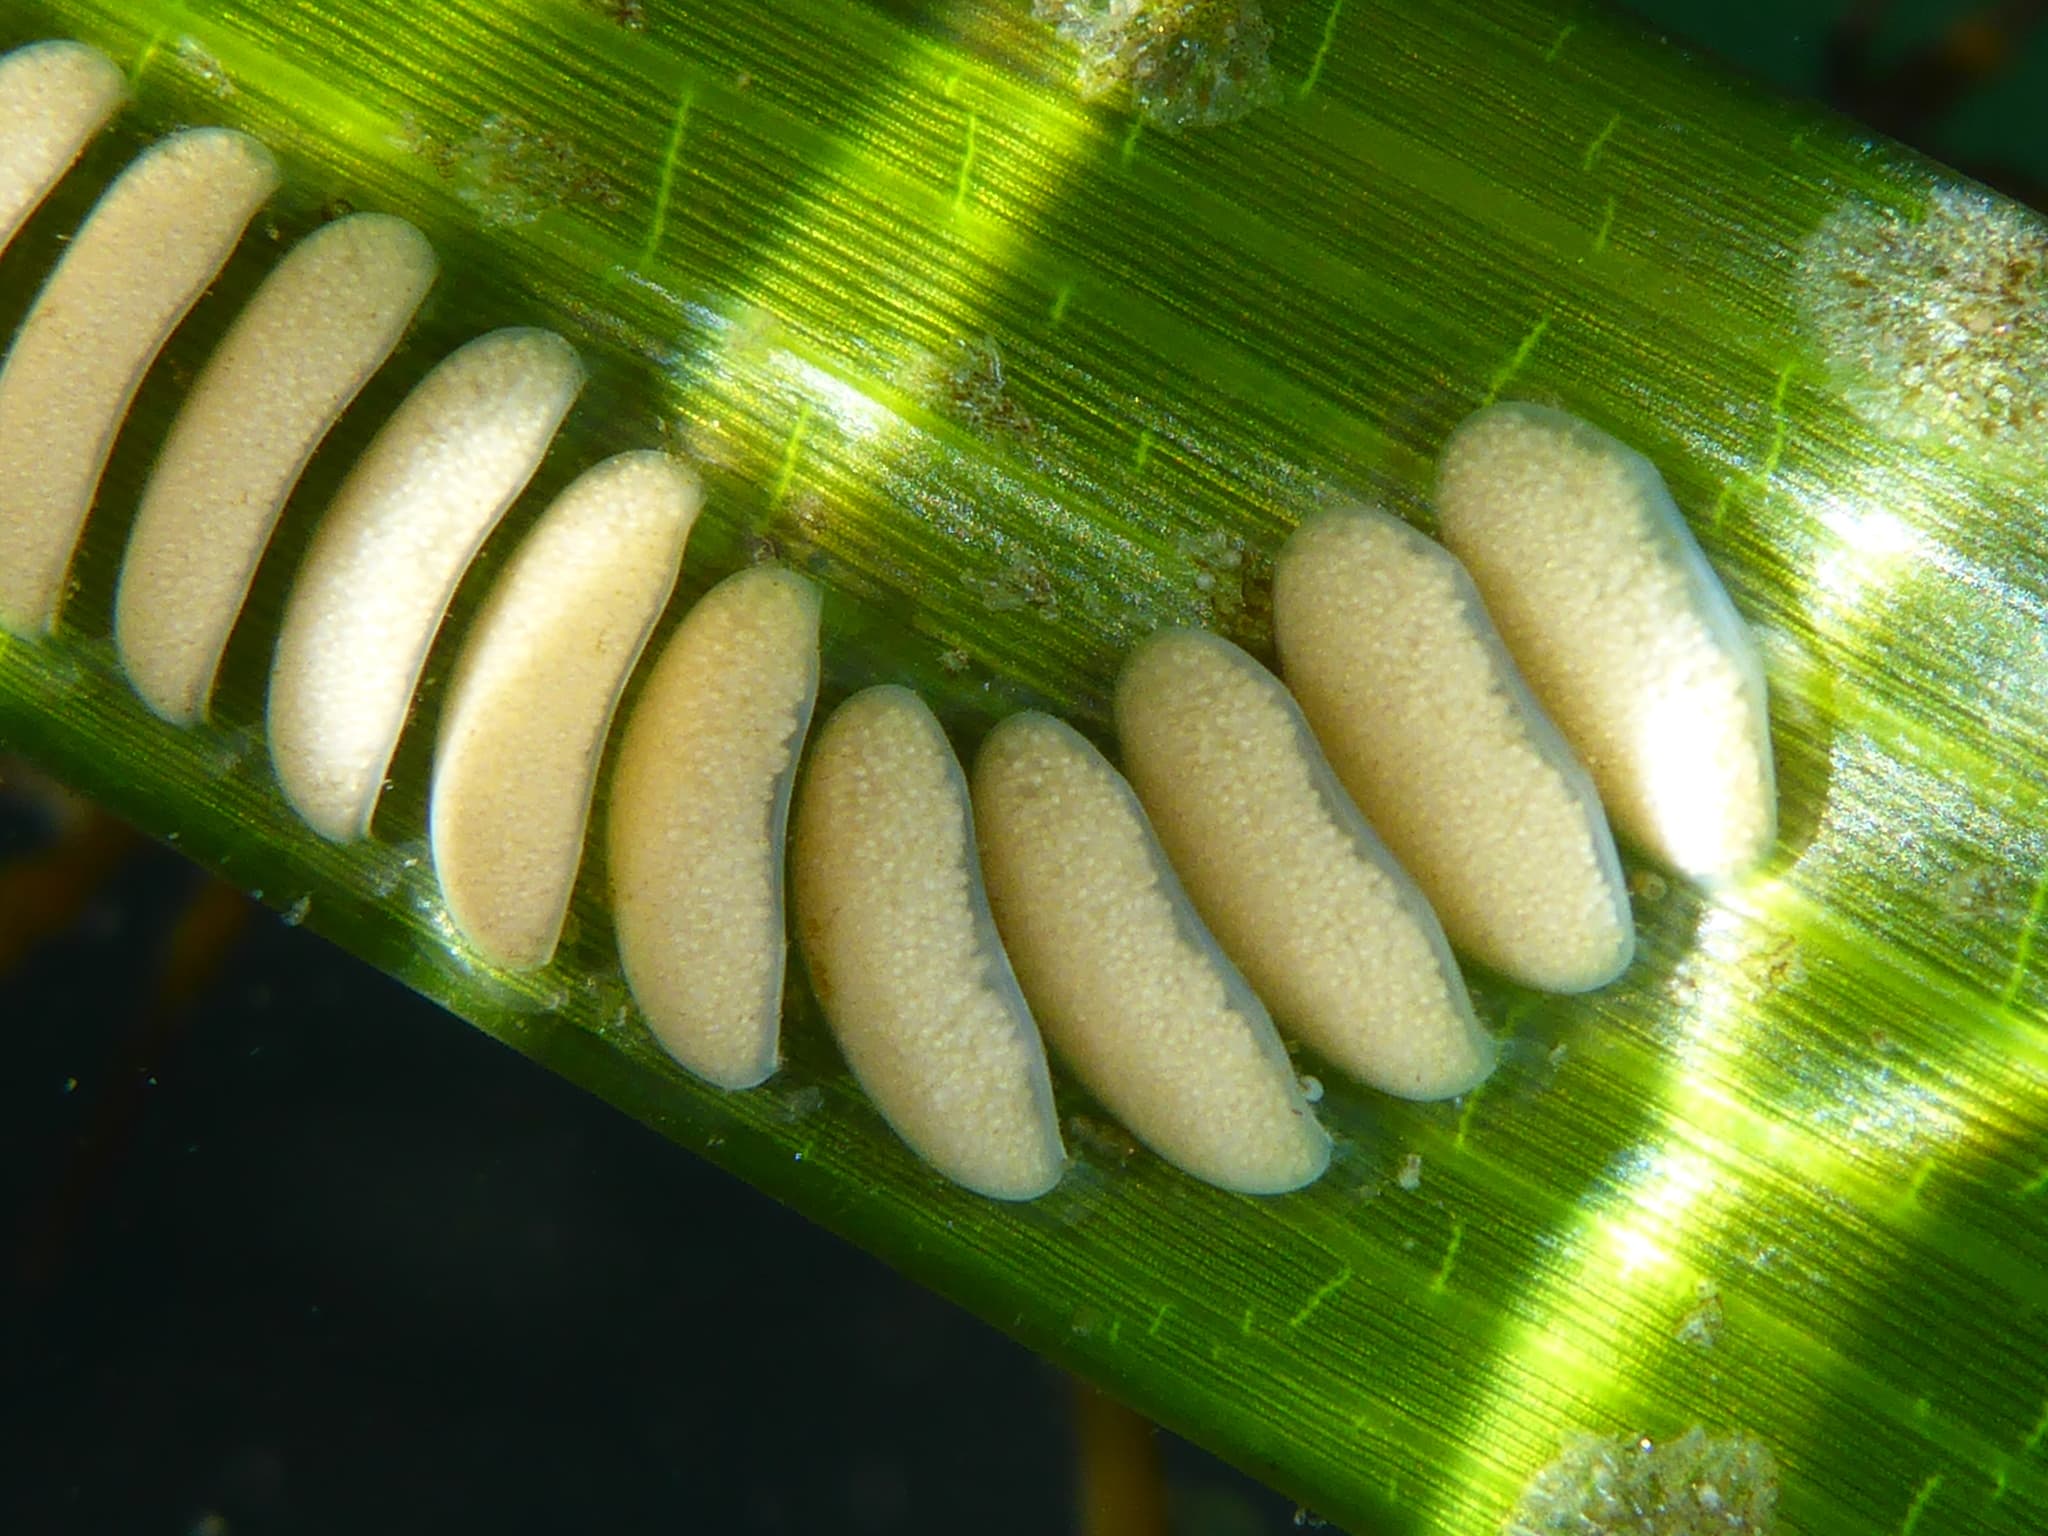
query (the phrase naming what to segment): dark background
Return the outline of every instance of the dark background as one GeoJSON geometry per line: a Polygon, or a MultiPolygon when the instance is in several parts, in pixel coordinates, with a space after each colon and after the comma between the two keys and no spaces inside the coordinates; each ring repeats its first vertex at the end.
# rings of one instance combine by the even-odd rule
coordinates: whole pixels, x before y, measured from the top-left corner
{"type": "MultiPolygon", "coordinates": [[[[0,763],[0,1213],[9,1265],[0,1281],[0,1534],[436,1532],[1061,1532],[1076,1524],[1070,1384],[1027,1351],[388,981],[0,763]]],[[[2048,182],[2048,29],[2032,32],[1999,79],[1973,84],[1942,63],[1959,19],[1988,8],[1947,0],[1851,7],[1838,0],[1640,0],[1635,9],[1794,91],[1827,97],[2024,196],[2048,182]],[[1868,21],[1867,36],[1840,28],[1851,11],[1868,21]]],[[[1294,1529],[1294,1507],[1189,1448],[1164,1440],[1175,1536],[1254,1536],[1294,1529]]]]}

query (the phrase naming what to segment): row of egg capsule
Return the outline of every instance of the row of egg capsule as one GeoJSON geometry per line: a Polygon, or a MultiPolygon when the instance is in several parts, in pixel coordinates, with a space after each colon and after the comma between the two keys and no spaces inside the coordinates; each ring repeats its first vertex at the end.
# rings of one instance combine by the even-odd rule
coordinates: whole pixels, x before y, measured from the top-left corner
{"type": "Polygon", "coordinates": [[[1283,1193],[1316,1179],[1330,1155],[1274,1024],[1361,1083],[1408,1098],[1465,1093],[1491,1070],[1495,1049],[1474,1015],[1451,948],[1532,988],[1584,992],[1617,978],[1634,953],[1633,924],[1603,801],[1633,841],[1692,878],[1726,880],[1760,859],[1775,837],[1775,799],[1761,663],[1653,467],[1617,442],[1560,412],[1512,404],[1482,410],[1453,433],[1438,470],[1437,506],[1447,549],[1382,511],[1329,510],[1302,523],[1276,559],[1272,609],[1283,682],[1230,641],[1197,630],[1162,631],[1133,650],[1115,687],[1118,768],[1066,723],[1032,712],[999,723],[964,777],[936,720],[904,689],[874,688],[843,705],[820,731],[797,802],[791,859],[795,924],[815,991],[863,1086],[908,1143],[949,1175],[988,1194],[1027,1198],[1057,1181],[1062,1159],[1034,1022],[1073,1074],[1144,1143],[1197,1178],[1247,1193],[1283,1193]]]}
{"type": "MultiPolygon", "coordinates": [[[[1297,529],[1275,566],[1275,640],[1286,684],[1219,636],[1166,631],[1133,652],[1115,693],[1121,772],[1069,725],[1032,713],[999,724],[966,777],[930,710],[900,687],[849,699],[817,733],[790,829],[791,917],[814,990],[858,1081],[908,1145],[953,1180],[1000,1199],[1042,1194],[1065,1166],[1040,1032],[1081,1082],[1155,1152],[1201,1179],[1250,1193],[1292,1190],[1320,1174],[1329,1152],[1273,1021],[1360,1081],[1411,1098],[1457,1095],[1486,1076],[1494,1048],[1474,1017],[1451,948],[1525,985],[1570,992],[1604,985],[1628,964],[1634,937],[1609,824],[1682,872],[1711,881],[1753,863],[1775,835],[1762,673],[1749,638],[1649,463],[1561,412],[1505,404],[1470,418],[1446,445],[1436,494],[1444,547],[1383,512],[1327,511],[1297,529]]],[[[684,1067],[725,1088],[753,1086],[775,1070],[785,962],[783,830],[818,682],[819,594],[797,575],[764,565],[714,587],[656,657],[622,737],[606,812],[614,917],[627,982],[657,1038],[684,1067]]],[[[466,636],[437,732],[428,816],[434,868],[456,926],[481,957],[514,971],[546,964],[561,933],[615,708],[674,586],[699,497],[693,476],[665,455],[633,452],[587,470],[523,539],[466,636]]],[[[574,350],[550,332],[508,329],[475,339],[432,368],[377,433],[317,526],[285,606],[270,683],[270,752],[289,802],[326,837],[365,837],[430,646],[472,557],[535,470],[582,381],[574,350]]],[[[310,454],[398,342],[435,275],[427,241],[400,219],[357,213],[294,246],[249,300],[189,394],[149,480],[123,562],[114,625],[123,666],[150,707],[173,723],[199,718],[269,535],[310,454]]],[[[278,182],[268,151],[239,133],[197,128],[152,145],[106,191],[47,282],[0,369],[0,624],[22,636],[48,632],[115,433],[141,378],[278,182]]],[[[0,59],[0,249],[121,101],[119,72],[87,48],[45,43],[0,59]]]]}

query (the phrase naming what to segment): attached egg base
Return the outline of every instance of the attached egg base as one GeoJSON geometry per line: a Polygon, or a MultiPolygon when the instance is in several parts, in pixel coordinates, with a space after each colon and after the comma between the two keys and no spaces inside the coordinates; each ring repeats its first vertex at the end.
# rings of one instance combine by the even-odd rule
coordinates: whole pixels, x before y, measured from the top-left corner
{"type": "Polygon", "coordinates": [[[433,862],[456,926],[487,962],[516,971],[546,965],[558,942],[581,859],[601,754],[621,692],[655,622],[671,597],[702,495],[694,475],[660,452],[632,452],[606,460],[580,475],[542,515],[490,592],[462,649],[439,725],[428,817],[433,862]]]}
{"type": "Polygon", "coordinates": [[[1209,935],[1179,885],[1131,788],[1099,752],[1072,728],[1049,716],[1029,712],[1009,717],[988,736],[974,765],[974,808],[991,908],[1019,979],[1049,1042],[1082,1081],[1133,1133],[1167,1161],[1208,1182],[1249,1194],[1278,1194],[1312,1183],[1327,1167],[1330,1143],[1309,1108],[1265,1008],[1209,935]]]}
{"type": "Polygon", "coordinates": [[[855,695],[836,711],[819,734],[797,800],[793,831],[793,911],[802,949],[823,1012],[864,1090],[905,1141],[937,1169],[964,1186],[999,1199],[1032,1199],[1057,1183],[1065,1163],[1042,1045],[991,919],[977,860],[966,783],[943,730],[921,699],[907,689],[886,685],[855,695]]]}
{"type": "Polygon", "coordinates": [[[1230,641],[1197,630],[1170,630],[1141,643],[1124,667],[1114,698],[1118,735],[1127,773],[1169,858],[1210,930],[1283,1025],[1364,1083],[1403,1097],[1432,1100],[1465,1092],[1491,1073],[1494,1044],[1479,1026],[1442,930],[1426,902],[1339,786],[1294,702],[1276,678],[1230,641]]]}
{"type": "Polygon", "coordinates": [[[786,949],[783,892],[786,823],[792,785],[818,689],[820,604],[817,588],[788,570],[765,565],[729,576],[698,601],[662,650],[627,718],[610,791],[607,840],[614,918],[621,959],[632,993],[664,1051],[693,1073],[723,1088],[745,1089],[766,1080],[777,1067],[786,949]]]}
{"type": "Polygon", "coordinates": [[[1760,861],[1776,839],[1776,795],[1761,655],[1652,464],[1604,432],[1559,411],[1516,402],[1482,409],[1455,430],[1440,461],[1436,495],[1443,541],[1464,562],[1524,677],[1594,778],[1616,830],[1685,875],[1709,882],[1735,877],[1760,861]]]}
{"type": "Polygon", "coordinates": [[[1428,899],[1453,946],[1523,985],[1579,993],[1612,982],[1634,955],[1633,925],[1617,853],[1593,784],[1520,679],[1466,572],[1448,551],[1385,512],[1360,510],[1325,513],[1301,525],[1275,563],[1274,631],[1284,675],[1340,781],[1428,899]]]}
{"type": "Polygon", "coordinates": [[[125,95],[125,81],[119,68],[95,49],[65,40],[31,44],[0,57],[0,252],[4,252],[21,227],[70,168],[90,140],[112,116],[125,95]]]}
{"type": "Polygon", "coordinates": [[[218,274],[252,216],[278,186],[279,172],[269,150],[248,136],[222,129],[191,129],[158,142],[136,159],[108,189],[70,244],[18,331],[0,373],[0,626],[22,635],[46,632],[55,624],[74,553],[116,434],[136,390],[170,333],[218,274]]]}
{"type": "Polygon", "coordinates": [[[266,278],[216,350],[182,407],[148,482],[125,553],[116,602],[115,635],[124,668],[149,707],[172,723],[188,723],[203,714],[228,638],[275,525],[310,456],[367,380],[389,358],[433,280],[437,262],[424,236],[402,219],[362,212],[330,223],[299,242],[266,278]]]}
{"type": "Polygon", "coordinates": [[[286,602],[269,686],[268,728],[273,761],[288,800],[313,829],[338,842],[365,835],[427,654],[454,590],[482,542],[533,473],[583,380],[582,368],[569,344],[547,331],[509,328],[475,339],[442,361],[407,397],[360,458],[315,532],[286,602]]]}

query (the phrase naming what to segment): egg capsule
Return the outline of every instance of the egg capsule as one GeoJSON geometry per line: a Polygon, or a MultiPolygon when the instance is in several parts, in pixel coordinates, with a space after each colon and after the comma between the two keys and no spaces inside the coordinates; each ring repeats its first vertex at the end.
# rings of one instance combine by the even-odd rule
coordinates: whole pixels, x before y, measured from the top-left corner
{"type": "Polygon", "coordinates": [[[663,647],[627,717],[609,795],[607,841],[615,926],[627,982],[657,1041],[683,1067],[720,1087],[743,1090],[767,1079],[777,1066],[786,954],[783,900],[785,833],[791,786],[818,688],[820,598],[811,582],[779,566],[758,566],[726,578],[699,600],[663,647]]]}
{"type": "Polygon", "coordinates": [[[145,489],[122,565],[115,615],[115,639],[130,681],[156,714],[176,724],[202,716],[229,637],[274,526],[309,457],[356,394],[392,352],[435,276],[436,260],[424,236],[402,219],[362,212],[331,222],[296,245],[263,282],[209,361],[181,408],[145,489]]]}
{"type": "Polygon", "coordinates": [[[75,162],[89,140],[108,122],[124,97],[125,85],[120,69],[99,51],[75,42],[53,41],[29,45],[0,56],[0,252],[4,252],[23,224],[75,162]]]}
{"type": "Polygon", "coordinates": [[[975,762],[973,800],[990,905],[1021,984],[1053,1048],[1097,1098],[1158,1155],[1191,1175],[1221,1187],[1250,1194],[1280,1194],[1315,1181],[1327,1166],[1330,1142],[1310,1110],[1266,1009],[1209,934],[1177,881],[1130,786],[1092,745],[1062,721],[1035,712],[1011,716],[990,733],[975,762]]]}
{"type": "Polygon", "coordinates": [[[1403,1097],[1432,1100],[1465,1092],[1489,1074],[1494,1062],[1493,1042],[1478,1025],[1445,937],[1426,900],[1381,843],[1335,778],[1293,700],[1269,671],[1229,641],[1198,630],[1168,630],[1147,639],[1130,656],[1116,686],[1115,713],[1124,766],[1166,853],[1206,925],[1283,1026],[1361,1082],[1403,1097]]]}
{"type": "Polygon", "coordinates": [[[1602,986],[1625,970],[1634,949],[1632,921],[1615,846],[1591,780],[1522,682],[1471,581],[1452,554],[1396,517],[1376,510],[1344,510],[1313,517],[1294,532],[1275,563],[1274,633],[1284,675],[1340,781],[1429,901],[1452,944],[1479,963],[1533,988],[1571,993],[1602,986]]]}
{"type": "Polygon", "coordinates": [[[461,651],[439,725],[429,806],[429,845],[451,918],[474,949],[493,965],[521,971],[547,964],[558,942],[581,857],[600,756],[625,682],[673,588],[702,495],[695,477],[662,453],[635,451],[610,458],[579,476],[541,516],[488,596],[461,651]]]}
{"type": "Polygon", "coordinates": [[[355,465],[315,531],[286,601],[271,674],[267,722],[272,757],[287,799],[316,832],[337,841],[365,836],[428,652],[456,586],[484,539],[534,472],[583,380],[582,368],[569,344],[550,332],[515,328],[479,336],[442,360],[403,401],[355,465]]]}
{"type": "Polygon", "coordinates": [[[1436,493],[1442,539],[1465,564],[1528,684],[1588,769],[1618,832],[1685,875],[1711,883],[1740,875],[1764,857],[1776,836],[1776,794],[1761,655],[1653,465],[1613,437],[1561,411],[1516,402],[1487,407],[1455,430],[1439,463],[1436,493]]]}
{"type": "Polygon", "coordinates": [[[46,633],[56,621],[72,559],[116,434],[140,382],[173,329],[216,277],[249,221],[279,183],[278,167],[267,149],[246,135],[222,129],[192,129],[163,139],[140,155],[104,193],[31,307],[0,370],[0,626],[20,635],[46,633]]]}
{"type": "Polygon", "coordinates": [[[907,689],[886,685],[858,693],[835,711],[819,734],[797,800],[792,838],[793,912],[806,965],[823,1012],[863,1089],[906,1143],[947,1177],[978,1193],[1016,1201],[1049,1191],[1064,1170],[1064,1157],[1041,1041],[991,920],[978,862],[966,783],[945,734],[923,701],[907,689]]]}

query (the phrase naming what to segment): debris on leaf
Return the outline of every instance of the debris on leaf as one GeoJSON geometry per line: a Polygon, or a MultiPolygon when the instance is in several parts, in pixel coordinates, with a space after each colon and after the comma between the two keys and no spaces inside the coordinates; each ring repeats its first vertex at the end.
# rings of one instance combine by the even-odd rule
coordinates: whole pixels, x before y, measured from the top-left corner
{"type": "Polygon", "coordinates": [[[1273,34],[1256,0],[1034,0],[1034,14],[1080,51],[1076,86],[1083,99],[1128,106],[1148,124],[1172,131],[1234,122],[1265,101],[1271,86],[1269,51],[1273,34]]]}
{"type": "Polygon", "coordinates": [[[512,114],[495,112],[483,116],[472,133],[460,141],[445,140],[408,122],[408,145],[450,182],[457,197],[475,212],[486,229],[525,225],[556,209],[581,205],[616,211],[625,201],[617,182],[602,166],[567,139],[512,114]]]}
{"type": "Polygon", "coordinates": [[[1402,1190],[1411,1192],[1417,1190],[1422,1182],[1423,1158],[1419,1153],[1409,1153],[1403,1158],[1397,1173],[1395,1182],[1402,1190]]]}
{"type": "Polygon", "coordinates": [[[1701,1349],[1712,1349],[1717,1345],[1726,1322],[1725,1308],[1718,1288],[1711,1280],[1701,1280],[1695,1289],[1696,1304],[1687,1312],[1674,1331],[1676,1341],[1701,1349]]]}
{"type": "Polygon", "coordinates": [[[1886,432],[1934,441],[1959,450],[2034,458],[2048,448],[2048,222],[1986,191],[1961,185],[1935,185],[1917,211],[1901,211],[1859,201],[1844,206],[1809,238],[1802,254],[1799,288],[1809,327],[1852,406],[1886,432]]]}
{"type": "Polygon", "coordinates": [[[1761,1442],[1740,1434],[1715,1438],[1696,1426],[1674,1439],[1577,1437],[1566,1443],[1559,1457],[1538,1473],[1501,1529],[1501,1536],[1764,1536],[1772,1530],[1778,1486],[1775,1458],[1761,1442]]]}

